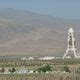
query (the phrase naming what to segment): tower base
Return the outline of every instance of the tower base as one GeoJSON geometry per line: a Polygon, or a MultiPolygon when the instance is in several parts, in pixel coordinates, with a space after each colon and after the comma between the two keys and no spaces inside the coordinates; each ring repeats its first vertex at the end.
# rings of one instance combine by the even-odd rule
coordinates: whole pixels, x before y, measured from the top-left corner
{"type": "Polygon", "coordinates": [[[66,57],[70,50],[71,51],[74,53],[74,58],[77,58],[76,48],[73,48],[69,49],[69,47],[66,51],[66,52],[63,57],[63,59],[66,58],[66,57]]]}

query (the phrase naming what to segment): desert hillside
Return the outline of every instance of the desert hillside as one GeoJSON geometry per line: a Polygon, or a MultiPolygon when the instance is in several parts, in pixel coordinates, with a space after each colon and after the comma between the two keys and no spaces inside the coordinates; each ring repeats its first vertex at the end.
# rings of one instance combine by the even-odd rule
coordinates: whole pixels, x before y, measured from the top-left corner
{"type": "Polygon", "coordinates": [[[6,9],[0,9],[0,55],[32,55],[33,56],[40,55],[38,56],[43,55],[60,55],[64,54],[65,51],[67,46],[66,43],[67,45],[67,31],[69,27],[73,27],[75,33],[74,33],[76,40],[77,43],[76,46],[79,52],[80,50],[80,21],[74,20],[68,20],[57,18],[50,16],[39,14],[28,11],[24,11],[13,9],[8,9],[4,8],[6,9]]]}

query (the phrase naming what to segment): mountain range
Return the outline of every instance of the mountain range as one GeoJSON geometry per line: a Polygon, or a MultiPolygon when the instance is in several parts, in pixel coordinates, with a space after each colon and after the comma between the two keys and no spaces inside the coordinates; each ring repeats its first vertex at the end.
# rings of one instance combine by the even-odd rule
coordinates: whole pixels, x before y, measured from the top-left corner
{"type": "Polygon", "coordinates": [[[57,56],[58,55],[62,56],[65,52],[67,47],[67,41],[68,29],[71,27],[73,27],[74,31],[74,35],[76,39],[76,45],[78,52],[80,48],[80,21],[78,20],[73,20],[63,19],[51,16],[41,14],[28,11],[19,10],[15,9],[7,8],[2,8],[4,9],[0,9],[0,56],[5,55],[3,56],[8,55],[18,55],[35,56],[40,56],[47,55],[51,56],[53,55],[57,56]]]}

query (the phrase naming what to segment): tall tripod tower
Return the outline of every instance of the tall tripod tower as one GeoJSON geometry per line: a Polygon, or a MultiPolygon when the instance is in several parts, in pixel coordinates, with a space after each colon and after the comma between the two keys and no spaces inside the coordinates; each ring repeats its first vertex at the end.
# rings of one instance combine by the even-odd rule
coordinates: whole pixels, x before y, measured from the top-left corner
{"type": "Polygon", "coordinates": [[[68,44],[66,52],[63,57],[63,59],[66,58],[67,54],[68,56],[69,51],[73,52],[74,56],[74,58],[77,58],[77,56],[75,44],[75,39],[73,35],[74,31],[73,32],[73,28],[69,28],[68,33],[68,44]]]}

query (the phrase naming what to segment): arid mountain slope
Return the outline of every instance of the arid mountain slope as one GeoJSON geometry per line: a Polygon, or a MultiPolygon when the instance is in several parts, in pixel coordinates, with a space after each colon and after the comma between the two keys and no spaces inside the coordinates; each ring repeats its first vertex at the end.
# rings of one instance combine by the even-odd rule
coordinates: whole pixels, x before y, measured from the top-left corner
{"type": "Polygon", "coordinates": [[[57,18],[50,16],[39,14],[27,11],[23,11],[14,9],[0,9],[0,55],[32,55],[36,56],[41,55],[59,55],[64,54],[65,51],[67,46],[66,43],[67,45],[67,31],[69,27],[73,27],[75,32],[74,34],[75,34],[77,45],[76,45],[79,51],[80,47],[80,21],[70,20],[68,20],[57,18]]]}

